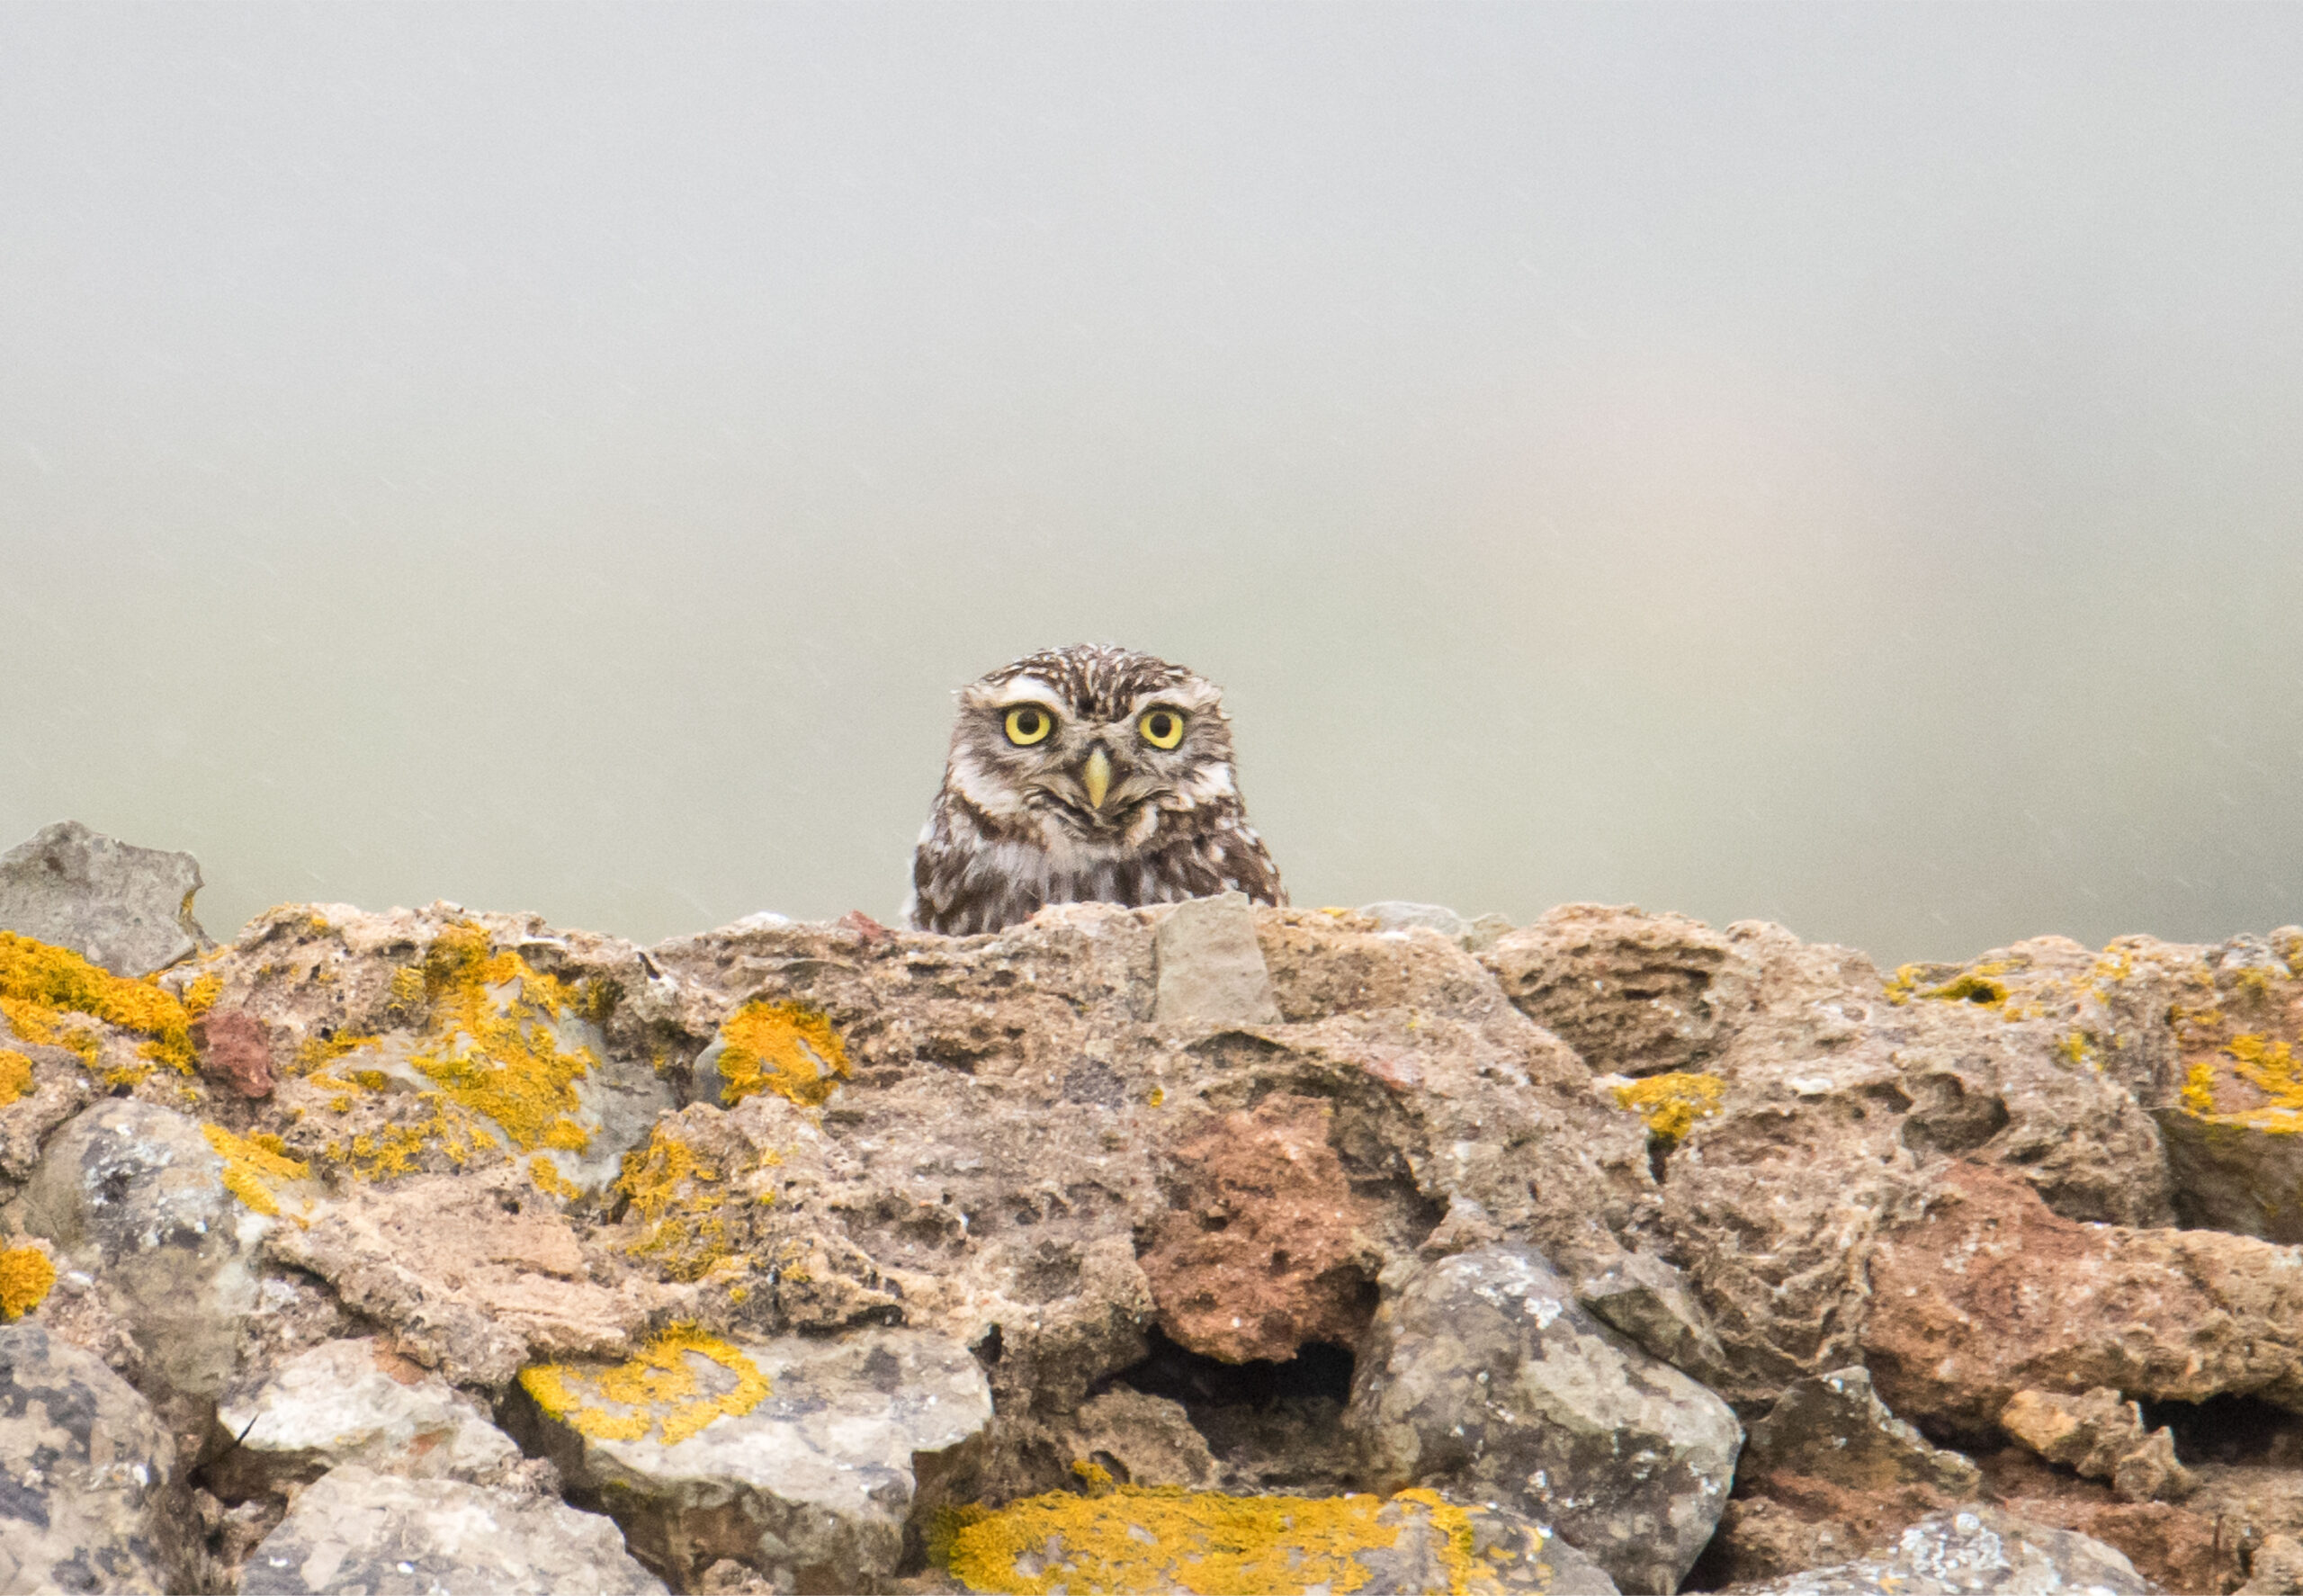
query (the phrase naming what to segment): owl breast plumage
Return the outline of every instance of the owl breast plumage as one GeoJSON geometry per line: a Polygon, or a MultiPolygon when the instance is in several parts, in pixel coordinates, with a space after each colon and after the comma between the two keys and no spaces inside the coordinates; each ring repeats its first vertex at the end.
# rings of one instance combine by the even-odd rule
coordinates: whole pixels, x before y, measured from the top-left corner
{"type": "Polygon", "coordinates": [[[917,847],[906,919],[914,928],[956,935],[994,931],[1024,920],[1047,903],[1093,901],[1140,906],[1238,891],[1267,905],[1287,901],[1276,868],[1246,816],[1234,770],[1231,730],[1217,686],[1178,665],[1114,647],[1082,645],[1034,653],[963,687],[942,788],[917,847]]]}

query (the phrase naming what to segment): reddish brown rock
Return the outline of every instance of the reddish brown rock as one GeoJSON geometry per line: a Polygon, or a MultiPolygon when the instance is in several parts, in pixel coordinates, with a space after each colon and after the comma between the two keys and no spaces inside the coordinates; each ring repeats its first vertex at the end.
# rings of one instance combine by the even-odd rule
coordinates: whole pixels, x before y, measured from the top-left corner
{"type": "Polygon", "coordinates": [[[2081,1224],[2057,1216],[2021,1181],[1971,1164],[1951,1164],[1913,1218],[1887,1230],[1869,1254],[1871,1305],[1862,1338],[1866,1359],[1882,1395],[1901,1414],[1986,1433],[2018,1392],[2029,1388],[2074,1393],[2105,1385],[2139,1399],[2196,1402],[2222,1394],[2250,1395],[2303,1412],[2303,1258],[2293,1249],[2220,1233],[2081,1224]]]}
{"type": "Polygon", "coordinates": [[[1991,1491],[2011,1511],[2034,1521],[2074,1530],[2117,1548],[2129,1558],[2139,1574],[2170,1592],[2219,1592],[2231,1591],[2243,1577],[2243,1549],[2254,1538],[2247,1513],[2218,1506],[2203,1511],[2195,1503],[2181,1507],[2160,1502],[2135,1502],[2119,1500],[2107,1484],[2079,1478],[2054,1467],[2024,1448],[2012,1447],[1980,1457],[1991,1491]]]}
{"type": "Polygon", "coordinates": [[[198,1049],[203,1075],[228,1085],[241,1097],[255,1099],[268,1097],[275,1085],[273,1063],[265,1027],[254,1016],[237,1009],[212,1010],[193,1024],[191,1034],[198,1049]]]}
{"type": "Polygon", "coordinates": [[[1251,1109],[1219,1116],[1176,1146],[1169,1206],[1140,1259],[1165,1331],[1182,1346],[1232,1363],[1292,1358],[1305,1341],[1352,1345],[1365,1329],[1373,1306],[1373,1278],[1382,1259],[1363,1228],[1367,1220],[1329,1142],[1333,1112],[1320,1099],[1275,1093],[1251,1109]]]}

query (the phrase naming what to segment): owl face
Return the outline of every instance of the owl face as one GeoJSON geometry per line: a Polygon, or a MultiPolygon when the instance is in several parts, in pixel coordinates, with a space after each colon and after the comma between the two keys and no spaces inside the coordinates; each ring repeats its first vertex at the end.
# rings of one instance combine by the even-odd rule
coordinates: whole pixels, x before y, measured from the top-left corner
{"type": "Polygon", "coordinates": [[[1158,831],[1163,817],[1233,797],[1232,733],[1215,686],[1177,666],[1118,649],[1081,647],[1032,655],[963,688],[948,774],[949,785],[985,816],[1039,832],[1044,846],[1098,851],[1139,847],[1158,831]]]}

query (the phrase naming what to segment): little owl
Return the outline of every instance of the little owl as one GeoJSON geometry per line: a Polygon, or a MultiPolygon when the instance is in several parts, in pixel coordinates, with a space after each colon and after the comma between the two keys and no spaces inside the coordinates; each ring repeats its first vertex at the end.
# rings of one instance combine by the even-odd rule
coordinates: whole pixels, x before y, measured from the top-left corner
{"type": "Polygon", "coordinates": [[[1187,669],[1116,647],[1080,645],[1032,654],[963,687],[943,785],[917,847],[906,919],[914,928],[954,935],[995,931],[1024,920],[1047,903],[1093,900],[1137,906],[1239,891],[1267,905],[1287,901],[1275,866],[1246,816],[1233,770],[1231,731],[1217,687],[1187,669]]]}

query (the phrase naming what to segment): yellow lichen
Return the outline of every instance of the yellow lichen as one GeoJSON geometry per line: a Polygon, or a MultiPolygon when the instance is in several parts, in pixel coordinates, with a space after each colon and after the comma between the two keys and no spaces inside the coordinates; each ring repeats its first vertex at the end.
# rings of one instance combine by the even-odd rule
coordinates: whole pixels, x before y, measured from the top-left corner
{"type": "Polygon", "coordinates": [[[27,1055],[15,1050],[0,1048],[0,1106],[11,1104],[31,1093],[35,1089],[31,1062],[27,1055]]]}
{"type": "Polygon", "coordinates": [[[2303,1132],[2303,1061],[2296,1057],[2291,1045],[2254,1032],[2233,1037],[2219,1049],[2228,1071],[2261,1092],[2265,1099],[2254,1107],[2219,1113],[2216,1089],[2219,1071],[2215,1060],[2199,1060],[2191,1064],[2179,1100],[2185,1111],[2216,1125],[2281,1134],[2303,1132]]]}
{"type": "Polygon", "coordinates": [[[194,1019],[201,1018],[211,1008],[220,994],[223,983],[221,976],[212,972],[196,978],[186,986],[182,1000],[186,1012],[194,1019]]]}
{"type": "Polygon", "coordinates": [[[286,1155],[285,1144],[277,1136],[260,1134],[245,1139],[215,1124],[203,1124],[201,1130],[210,1145],[225,1161],[223,1182],[229,1191],[253,1211],[273,1217],[281,1212],[276,1195],[265,1182],[269,1179],[301,1180],[310,1175],[308,1164],[286,1155]]]}
{"type": "Polygon", "coordinates": [[[2089,1064],[2090,1049],[2084,1034],[2077,1029],[2066,1035],[2057,1045],[2057,1052],[2073,1069],[2083,1068],[2089,1064]]]}
{"type": "Polygon", "coordinates": [[[2202,1062],[2191,1066],[2187,1072],[2185,1084],[2180,1095],[2181,1106],[2194,1116],[2209,1116],[2216,1112],[2213,1089],[2216,1071],[2212,1063],[2202,1062]]]}
{"type": "Polygon", "coordinates": [[[1984,1006],[1996,1006],[2005,1002],[2008,994],[2006,985],[1995,978],[2017,967],[2012,960],[1983,964],[1940,985],[1916,994],[1923,1000],[1957,1002],[1964,1001],[1984,1006]]]}
{"type": "Polygon", "coordinates": [[[1110,1494],[1116,1489],[1116,1482],[1108,1470],[1090,1460],[1074,1460],[1071,1466],[1071,1472],[1081,1481],[1086,1494],[1094,1497],[1110,1494]]]}
{"type": "Polygon", "coordinates": [[[689,1324],[668,1329],[627,1362],[604,1370],[567,1364],[534,1365],[521,1372],[520,1384],[547,1414],[592,1439],[638,1440],[659,1430],[662,1445],[672,1446],[693,1437],[719,1418],[746,1414],[770,1393],[770,1382],[748,1356],[733,1346],[689,1324]],[[717,1366],[733,1376],[733,1385],[716,1394],[704,1390],[694,1358],[717,1366]]]}
{"type": "MultiPolygon", "coordinates": [[[[710,1162],[665,1125],[658,1125],[646,1148],[624,1155],[617,1187],[630,1199],[632,1211],[641,1223],[640,1234],[626,1248],[632,1256],[652,1260],[672,1278],[688,1282],[725,1272],[735,1257],[724,1207],[730,1197],[730,1172],[710,1162]]],[[[760,1202],[773,1201],[773,1191],[760,1193],[760,1202]]],[[[762,1162],[777,1162],[773,1152],[763,1155],[762,1162]]]]}
{"type": "Polygon", "coordinates": [[[539,1189],[567,1201],[573,1201],[581,1196],[581,1190],[561,1173],[556,1162],[546,1154],[538,1153],[529,1161],[528,1171],[532,1183],[539,1189]]]}
{"type": "Polygon", "coordinates": [[[188,1076],[196,1072],[196,1057],[189,1034],[192,1017],[183,1003],[151,980],[136,981],[116,976],[68,950],[0,930],[0,1004],[19,1036],[35,1044],[59,1040],[94,1065],[98,1039],[78,1028],[58,1038],[55,1023],[61,1013],[80,1014],[148,1036],[141,1055],[188,1076]]]}
{"type": "Polygon", "coordinates": [[[461,1107],[494,1121],[522,1152],[545,1147],[580,1152],[589,1145],[590,1134],[573,1116],[580,1110],[573,1082],[588,1074],[593,1061],[586,1052],[561,1052],[549,1023],[571,1009],[573,996],[557,978],[537,973],[513,951],[490,955],[488,933],[478,926],[455,925],[442,932],[426,953],[423,977],[435,1018],[433,1046],[412,1056],[412,1064],[461,1107]]]}
{"type": "Polygon", "coordinates": [[[1725,1083],[1717,1075],[1671,1071],[1613,1089],[1618,1106],[1642,1114],[1651,1134],[1669,1143],[1684,1138],[1698,1118],[1717,1113],[1725,1083]]]}
{"type": "Polygon", "coordinates": [[[40,1249],[28,1247],[0,1251],[0,1314],[13,1322],[39,1306],[52,1287],[57,1275],[52,1262],[40,1249]]]}
{"type": "MultiPolygon", "coordinates": [[[[1237,1497],[1166,1487],[1122,1486],[1089,1498],[1062,1491],[1027,1498],[991,1512],[963,1510],[942,1515],[930,1538],[950,1572],[974,1592],[1043,1596],[1058,1589],[1119,1592],[1181,1589],[1196,1596],[1295,1596],[1315,1591],[1347,1596],[1374,1577],[1358,1555],[1397,1546],[1400,1527],[1378,1521],[1385,1502],[1374,1495],[1311,1498],[1286,1495],[1237,1497]]],[[[1440,1554],[1453,1593],[1492,1582],[1471,1560],[1469,1516],[1426,1490],[1393,1497],[1424,1506],[1442,1540],[1440,1554]]]]}
{"type": "Polygon", "coordinates": [[[730,1107],[758,1091],[770,1090],[805,1106],[822,1104],[849,1071],[843,1043],[827,1016],[801,1005],[755,1000],[742,1006],[722,1025],[723,1049],[717,1064],[723,1081],[721,1102],[730,1107]]]}

